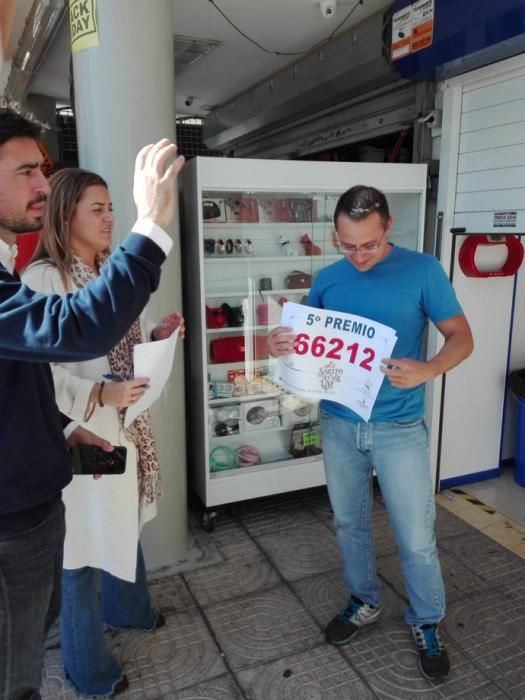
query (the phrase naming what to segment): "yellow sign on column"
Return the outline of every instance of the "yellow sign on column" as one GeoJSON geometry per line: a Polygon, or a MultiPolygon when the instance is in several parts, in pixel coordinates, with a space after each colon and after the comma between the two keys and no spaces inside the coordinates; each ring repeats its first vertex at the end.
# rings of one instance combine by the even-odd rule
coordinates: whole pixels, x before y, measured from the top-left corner
{"type": "Polygon", "coordinates": [[[75,53],[83,49],[98,46],[99,42],[98,37],[98,29],[96,13],[96,0],[69,0],[69,9],[71,36],[71,43],[72,53],[75,53]]]}

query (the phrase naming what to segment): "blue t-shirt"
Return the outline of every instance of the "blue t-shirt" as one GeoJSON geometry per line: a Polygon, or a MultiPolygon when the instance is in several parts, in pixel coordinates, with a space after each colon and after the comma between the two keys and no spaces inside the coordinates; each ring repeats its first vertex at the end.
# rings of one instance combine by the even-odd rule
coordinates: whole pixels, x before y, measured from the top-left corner
{"type": "MultiPolygon", "coordinates": [[[[306,304],[313,307],[359,315],[394,328],[398,338],[391,357],[421,360],[422,337],[429,318],[435,324],[462,313],[454,291],[440,263],[432,256],[393,245],[389,254],[370,269],[364,272],[357,271],[348,260],[343,259],[321,270],[315,278],[306,304]]],[[[375,422],[408,421],[424,415],[424,385],[409,389],[393,388],[385,376],[372,412],[370,420],[375,422]]],[[[320,405],[323,410],[354,422],[363,421],[355,412],[339,403],[323,400],[320,405]]]]}

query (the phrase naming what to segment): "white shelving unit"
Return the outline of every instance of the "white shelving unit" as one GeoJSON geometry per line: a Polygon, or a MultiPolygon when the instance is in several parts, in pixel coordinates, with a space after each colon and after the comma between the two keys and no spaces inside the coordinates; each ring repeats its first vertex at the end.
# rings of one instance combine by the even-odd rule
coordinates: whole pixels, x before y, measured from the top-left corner
{"type": "Polygon", "coordinates": [[[395,222],[391,240],[406,247],[422,249],[426,166],[403,165],[250,160],[197,157],[187,164],[181,177],[181,200],[185,312],[187,326],[189,450],[192,486],[207,510],[226,503],[325,484],[322,454],[293,457],[290,452],[293,425],[307,423],[315,433],[318,414],[316,405],[293,412],[289,398],[271,380],[276,361],[264,355],[268,329],[278,324],[283,299],[299,302],[308,294],[312,277],[322,268],[343,259],[333,241],[333,209],[340,194],[355,184],[372,184],[386,192],[395,222]],[[210,455],[215,447],[226,448],[229,455],[244,444],[256,449],[261,460],[260,464],[215,471],[210,466],[210,455]],[[243,326],[208,327],[206,308],[217,309],[223,304],[243,308],[243,326]],[[290,275],[296,271],[304,277],[300,288],[290,287],[290,275]],[[246,410],[258,407],[267,409],[253,412],[262,423],[251,423],[246,410]],[[229,432],[220,434],[225,428],[216,424],[225,422],[229,432]],[[254,393],[234,395],[242,390],[254,393]]]}

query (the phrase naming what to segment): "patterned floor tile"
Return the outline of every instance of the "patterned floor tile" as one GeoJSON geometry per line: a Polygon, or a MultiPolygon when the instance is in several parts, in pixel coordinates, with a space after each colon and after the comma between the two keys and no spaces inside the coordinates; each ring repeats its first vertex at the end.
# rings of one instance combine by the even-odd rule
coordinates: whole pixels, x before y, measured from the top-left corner
{"type": "Polygon", "coordinates": [[[500,689],[490,682],[489,678],[473,664],[457,649],[447,643],[452,668],[451,674],[445,683],[434,684],[424,679],[420,674],[417,663],[417,654],[406,625],[402,623],[390,623],[371,627],[365,635],[365,630],[358,634],[351,644],[342,649],[343,653],[378,697],[382,699],[397,700],[427,699],[436,700],[447,698],[479,700],[491,700],[500,693],[500,689]]]}
{"type": "Polygon", "coordinates": [[[349,700],[372,700],[374,696],[348,664],[335,649],[324,646],[315,648],[303,653],[283,658],[265,665],[239,672],[238,678],[249,700],[349,700]]]}
{"type": "MultiPolygon", "coordinates": [[[[342,579],[342,571],[336,570],[293,582],[291,585],[306,608],[318,622],[322,628],[341,610],[345,607],[348,599],[348,593],[342,579]]],[[[387,586],[383,586],[381,603],[383,610],[382,619],[401,621],[406,607],[406,602],[387,586]]]]}
{"type": "Polygon", "coordinates": [[[225,560],[224,563],[215,566],[210,569],[202,569],[185,574],[185,578],[193,594],[201,606],[205,606],[247,594],[259,592],[277,585],[281,582],[281,577],[252,540],[245,542],[239,542],[221,546],[221,550],[225,560]]]}
{"type": "Polygon", "coordinates": [[[182,611],[195,606],[195,603],[181,575],[178,575],[169,577],[156,579],[149,582],[149,589],[153,607],[161,611],[166,616],[176,611],[182,611]]]}
{"type": "Polygon", "coordinates": [[[301,501],[307,509],[314,513],[320,520],[333,520],[333,514],[326,489],[323,486],[323,489],[312,489],[310,493],[306,492],[299,497],[301,501]]]}
{"type": "Polygon", "coordinates": [[[438,543],[445,538],[468,535],[473,532],[472,527],[462,519],[453,514],[438,504],[436,504],[436,519],[435,530],[438,543]]]}
{"type": "Polygon", "coordinates": [[[455,603],[450,606],[443,624],[443,629],[473,662],[481,668],[493,679],[495,683],[517,700],[525,699],[525,627],[523,623],[525,616],[525,600],[508,597],[496,588],[455,603]]]}
{"type": "MultiPolygon", "coordinates": [[[[439,554],[447,601],[451,602],[482,591],[487,587],[486,582],[476,576],[468,566],[462,564],[458,558],[446,551],[441,551],[439,554]]],[[[399,595],[406,597],[406,593],[403,580],[399,558],[396,554],[378,559],[378,571],[381,577],[389,583],[399,595]]]]}
{"type": "Polygon", "coordinates": [[[239,513],[239,518],[252,536],[257,536],[281,530],[285,530],[309,523],[317,522],[315,515],[303,505],[299,499],[287,497],[289,498],[273,498],[244,504],[239,513]]]}
{"type": "Polygon", "coordinates": [[[243,696],[234,680],[231,676],[223,676],[175,693],[171,693],[161,696],[163,700],[243,700],[243,696]]]}
{"type": "Polygon", "coordinates": [[[224,674],[226,670],[223,660],[218,649],[197,609],[193,608],[185,612],[174,613],[167,622],[166,626],[152,634],[132,632],[121,633],[115,637],[112,651],[123,667],[136,697],[147,699],[151,698],[164,697],[166,693],[180,690],[224,674]]]}
{"type": "Polygon", "coordinates": [[[334,536],[324,524],[317,521],[311,524],[295,526],[292,538],[287,531],[280,531],[260,536],[257,539],[260,545],[270,558],[275,566],[287,580],[293,580],[341,566],[341,559],[338,547],[334,536]]]}
{"type": "Polygon", "coordinates": [[[294,653],[303,651],[319,644],[323,638],[316,623],[288,589],[283,586],[258,595],[216,604],[206,609],[206,615],[217,640],[223,651],[231,668],[238,669],[256,665],[294,653]]]}
{"type": "Polygon", "coordinates": [[[525,577],[525,560],[513,553],[478,531],[472,530],[470,534],[457,538],[445,539],[440,544],[440,548],[453,554],[459,560],[463,562],[488,586],[498,586],[503,585],[513,580],[520,580],[525,577]]]}

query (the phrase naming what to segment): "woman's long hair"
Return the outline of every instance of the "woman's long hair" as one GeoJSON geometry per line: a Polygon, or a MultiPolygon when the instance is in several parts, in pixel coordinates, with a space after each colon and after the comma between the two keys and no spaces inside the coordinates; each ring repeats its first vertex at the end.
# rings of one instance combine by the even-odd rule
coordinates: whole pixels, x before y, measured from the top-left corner
{"type": "Polygon", "coordinates": [[[70,244],[70,223],[73,217],[76,206],[87,188],[94,186],[102,186],[108,189],[106,181],[100,176],[92,172],[78,168],[65,168],[52,175],[49,181],[51,190],[48,196],[39,243],[33,256],[31,262],[45,261],[54,265],[58,270],[65,288],[70,290],[69,277],[69,272],[74,254],[70,244]]]}

